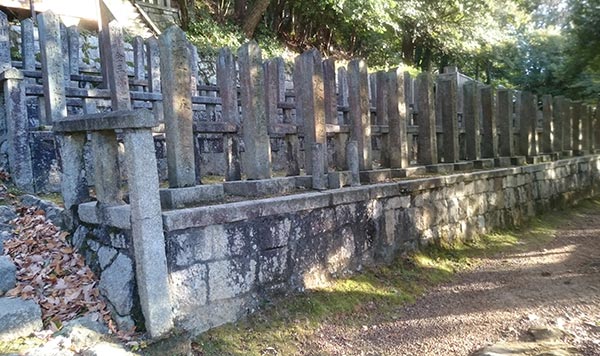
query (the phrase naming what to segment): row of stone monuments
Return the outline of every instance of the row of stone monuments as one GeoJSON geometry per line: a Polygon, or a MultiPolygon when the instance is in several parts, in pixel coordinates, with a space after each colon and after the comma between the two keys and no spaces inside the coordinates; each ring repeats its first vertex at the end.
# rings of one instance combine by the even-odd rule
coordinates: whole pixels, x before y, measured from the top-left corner
{"type": "Polygon", "coordinates": [[[39,71],[33,59],[29,24],[22,41],[23,61],[14,67],[6,38],[0,35],[0,80],[3,85],[4,137],[11,174],[18,188],[35,191],[35,135],[42,135],[53,143],[50,149],[60,159],[60,183],[65,207],[76,221],[79,206],[90,201],[90,186],[94,186],[96,222],[101,224],[119,215],[120,208],[128,205],[129,217],[126,225],[132,232],[140,303],[150,335],[160,335],[171,328],[162,216],[162,209],[173,209],[223,199],[227,195],[287,194],[297,188],[323,190],[427,173],[442,173],[555,159],[562,155],[585,154],[600,146],[600,122],[592,107],[560,97],[542,96],[542,112],[535,94],[493,88],[465,79],[452,67],[436,78],[426,71],[414,79],[399,69],[369,75],[365,61],[352,59],[345,68],[337,68],[333,59],[324,60],[316,49],[305,52],[294,59],[293,90],[287,89],[284,63],[280,58],[264,62],[258,45],[254,42],[245,43],[235,54],[222,48],[216,61],[217,85],[198,85],[197,60],[192,47],[179,27],[170,27],[156,39],[134,40],[134,75],[130,77],[121,27],[102,6],[100,42],[102,61],[101,77],[81,74],[75,66],[76,40],[65,50],[59,18],[50,11],[37,16],[41,56],[39,71]],[[200,139],[203,135],[219,136],[222,147],[207,154],[218,157],[225,181],[221,184],[202,185],[203,150],[200,139]],[[38,127],[32,127],[28,102],[31,97],[44,104],[38,106],[38,127]],[[159,189],[161,159],[165,161],[166,178],[169,188],[159,189]],[[271,145],[279,139],[281,150],[274,151],[271,145]],[[275,170],[286,177],[273,178],[275,170]]]}

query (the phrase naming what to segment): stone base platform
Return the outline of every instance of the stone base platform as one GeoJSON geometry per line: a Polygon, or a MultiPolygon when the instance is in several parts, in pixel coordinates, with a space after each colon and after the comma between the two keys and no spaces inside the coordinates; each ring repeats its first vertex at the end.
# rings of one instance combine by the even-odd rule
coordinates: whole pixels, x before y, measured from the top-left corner
{"type": "Polygon", "coordinates": [[[434,173],[445,174],[454,172],[455,168],[455,164],[453,163],[441,163],[439,164],[435,164],[426,166],[426,171],[429,173],[434,173]]]}
{"type": "Polygon", "coordinates": [[[474,165],[474,168],[479,169],[487,169],[494,168],[495,163],[493,158],[485,158],[487,159],[483,159],[475,160],[473,161],[474,165]]]}
{"type": "Polygon", "coordinates": [[[507,167],[512,165],[512,161],[511,157],[498,157],[494,159],[494,163],[495,167],[507,167]]]}
{"type": "Polygon", "coordinates": [[[471,161],[460,161],[462,162],[458,162],[454,163],[454,170],[457,171],[468,171],[474,169],[474,163],[471,161]]]}

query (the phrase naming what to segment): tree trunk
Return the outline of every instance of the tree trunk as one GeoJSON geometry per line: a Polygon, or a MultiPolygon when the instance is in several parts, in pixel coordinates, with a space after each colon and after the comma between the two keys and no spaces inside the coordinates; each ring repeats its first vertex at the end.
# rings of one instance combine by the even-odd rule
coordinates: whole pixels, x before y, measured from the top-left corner
{"type": "Polygon", "coordinates": [[[252,38],[255,30],[259,23],[263,15],[266,11],[270,3],[270,0],[256,0],[256,1],[247,15],[244,20],[242,27],[243,31],[247,38],[252,38]]]}
{"type": "Polygon", "coordinates": [[[181,26],[183,30],[188,30],[190,24],[195,17],[195,0],[177,0],[181,14],[181,26]]]}
{"type": "Polygon", "coordinates": [[[234,16],[236,20],[240,25],[244,19],[244,15],[246,11],[247,4],[247,0],[235,0],[234,12],[234,16]]]}
{"type": "Polygon", "coordinates": [[[402,57],[405,64],[410,65],[414,65],[415,61],[414,54],[415,56],[415,44],[412,27],[408,26],[403,26],[402,51],[402,57]]]}

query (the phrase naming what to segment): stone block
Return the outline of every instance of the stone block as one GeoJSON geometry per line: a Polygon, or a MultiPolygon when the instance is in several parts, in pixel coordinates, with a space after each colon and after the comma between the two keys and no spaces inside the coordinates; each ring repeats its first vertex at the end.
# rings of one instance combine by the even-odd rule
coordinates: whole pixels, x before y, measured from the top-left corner
{"type": "Polygon", "coordinates": [[[527,163],[530,164],[536,164],[543,163],[543,157],[541,156],[527,156],[527,163]]]}
{"type": "Polygon", "coordinates": [[[258,260],[258,282],[262,284],[269,284],[277,282],[285,282],[286,276],[288,272],[288,248],[286,247],[279,248],[262,251],[258,260]]]}
{"type": "Polygon", "coordinates": [[[227,182],[223,183],[224,192],[231,195],[249,197],[254,197],[274,195],[288,194],[295,191],[296,187],[296,177],[280,177],[278,178],[273,178],[256,180],[236,181],[227,182]]]}
{"type": "Polygon", "coordinates": [[[329,172],[328,177],[329,189],[338,189],[346,186],[350,186],[352,183],[351,171],[337,171],[335,172],[329,172]]]}
{"type": "Polygon", "coordinates": [[[516,156],[510,158],[510,161],[513,166],[522,166],[526,164],[527,162],[527,157],[523,156],[516,156]]]}
{"type": "Polygon", "coordinates": [[[383,169],[379,170],[368,170],[360,171],[360,182],[369,184],[380,183],[390,181],[392,177],[390,169],[383,169]]]}
{"type": "Polygon", "coordinates": [[[574,156],[574,152],[571,150],[565,150],[560,153],[561,158],[569,158],[574,156]]]}
{"type": "Polygon", "coordinates": [[[512,162],[512,161],[511,157],[499,157],[494,159],[494,163],[495,167],[506,167],[511,166],[512,162]]]}
{"type": "Polygon", "coordinates": [[[171,272],[169,276],[171,301],[173,310],[175,317],[188,315],[193,313],[195,309],[206,304],[208,300],[208,287],[207,283],[208,275],[208,270],[206,264],[196,264],[178,271],[171,272]]]}
{"type": "Polygon", "coordinates": [[[127,230],[131,229],[130,210],[129,205],[123,205],[104,207],[102,212],[98,212],[97,202],[89,202],[78,205],[78,213],[79,219],[83,222],[96,225],[103,224],[121,229],[127,230]]]}
{"type": "Polygon", "coordinates": [[[0,256],[0,296],[16,286],[16,267],[12,261],[8,256],[0,256]]]}
{"type": "Polygon", "coordinates": [[[31,300],[24,300],[16,298],[0,298],[0,341],[9,341],[20,337],[24,337],[42,329],[41,310],[38,304],[31,300]]]}
{"type": "Polygon", "coordinates": [[[421,176],[425,174],[426,174],[426,167],[424,166],[414,166],[416,167],[412,167],[402,168],[392,169],[391,172],[393,178],[404,178],[417,176],[421,176]]]}
{"type": "Polygon", "coordinates": [[[454,170],[457,171],[468,171],[474,169],[474,165],[473,161],[462,161],[460,162],[456,162],[454,165],[454,170]]]}
{"type": "Polygon", "coordinates": [[[254,286],[256,273],[257,264],[255,260],[246,257],[244,258],[238,258],[222,261],[213,262],[208,264],[208,284],[209,290],[208,299],[210,303],[221,300],[233,298],[249,292],[254,286]]]}
{"type": "Polygon", "coordinates": [[[162,209],[175,209],[202,203],[218,201],[224,199],[224,189],[223,184],[213,184],[209,185],[197,185],[192,187],[176,188],[160,189],[160,195],[161,205],[162,209]]]}
{"type": "Polygon", "coordinates": [[[493,158],[491,159],[482,159],[474,160],[473,163],[474,164],[474,168],[479,169],[489,169],[494,168],[494,160],[493,158]]]}
{"type": "Polygon", "coordinates": [[[118,315],[122,316],[129,315],[133,306],[133,295],[134,281],[133,264],[130,258],[123,254],[119,254],[114,260],[101,274],[99,285],[100,292],[104,295],[115,310],[118,315]]]}
{"type": "Polygon", "coordinates": [[[426,166],[426,171],[429,173],[444,174],[448,174],[454,172],[455,164],[453,163],[441,163],[437,164],[431,165],[426,166]]]}

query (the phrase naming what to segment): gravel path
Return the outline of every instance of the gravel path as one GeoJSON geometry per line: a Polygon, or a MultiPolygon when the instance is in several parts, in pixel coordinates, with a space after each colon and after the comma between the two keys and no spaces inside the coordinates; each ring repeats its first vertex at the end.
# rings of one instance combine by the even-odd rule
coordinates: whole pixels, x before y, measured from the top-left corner
{"type": "Polygon", "coordinates": [[[459,274],[453,281],[435,288],[419,299],[416,303],[394,313],[393,321],[375,322],[357,327],[340,325],[325,324],[320,331],[319,348],[327,355],[467,355],[490,343],[527,338],[527,330],[533,326],[556,326],[567,332],[564,340],[577,348],[584,355],[600,355],[600,209],[582,211],[560,227],[554,240],[540,247],[523,252],[505,253],[499,256],[484,259],[478,268],[459,274]]]}

